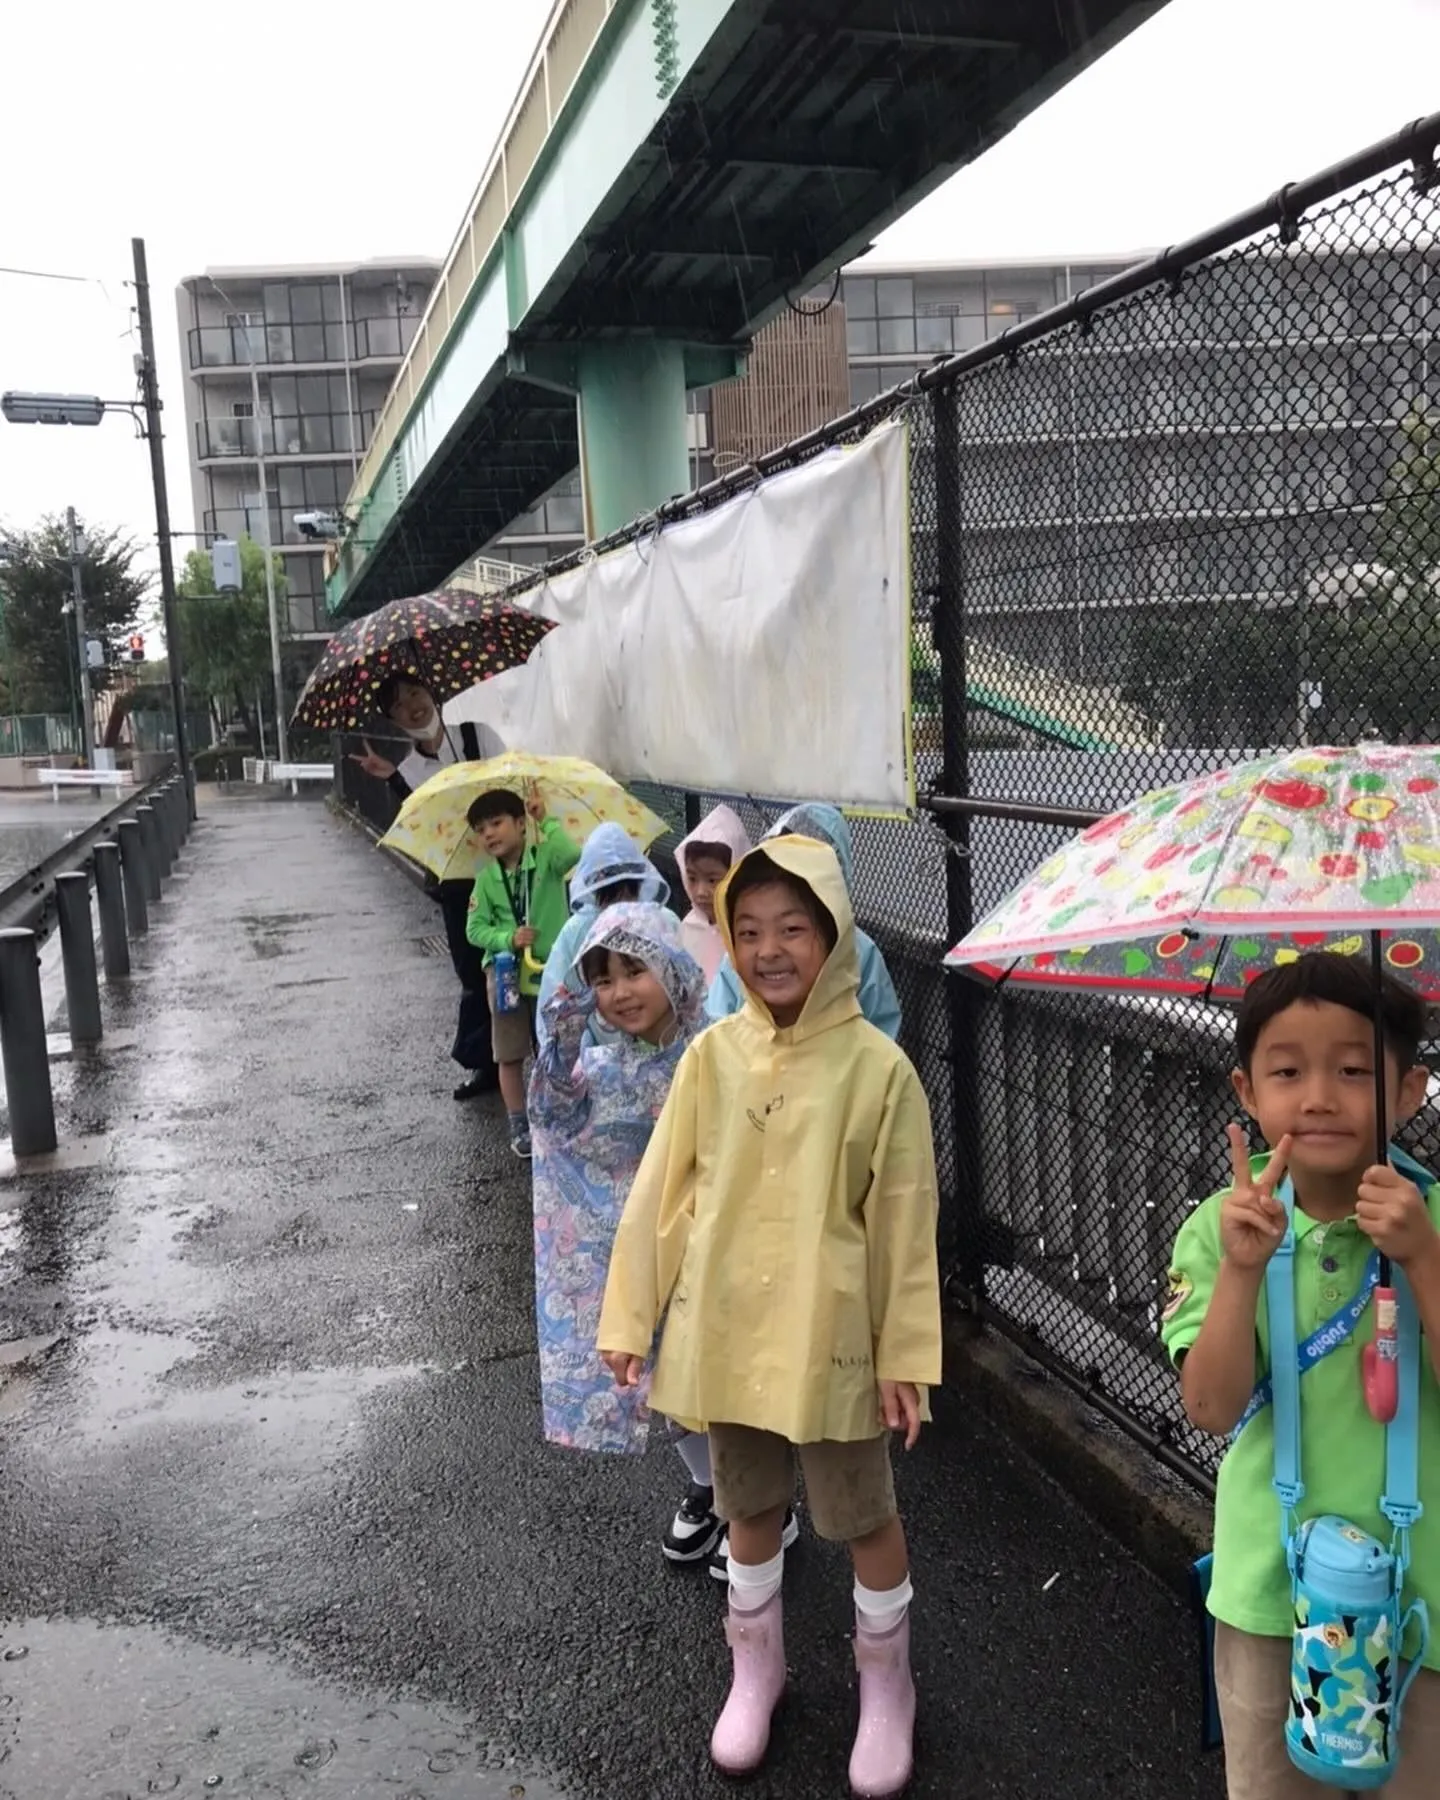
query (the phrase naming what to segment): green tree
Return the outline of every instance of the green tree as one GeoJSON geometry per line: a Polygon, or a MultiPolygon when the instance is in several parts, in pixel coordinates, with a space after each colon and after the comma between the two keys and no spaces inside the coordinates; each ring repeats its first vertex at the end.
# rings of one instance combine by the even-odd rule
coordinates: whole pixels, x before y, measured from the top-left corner
{"type": "MultiPolygon", "coordinates": [[[[209,551],[193,550],[187,555],[176,590],[186,689],[196,698],[203,696],[218,734],[233,717],[253,736],[250,702],[259,688],[274,707],[264,549],[247,536],[239,540],[242,587],[239,593],[217,593],[209,551]]],[[[283,600],[285,588],[282,557],[272,554],[276,595],[283,600]]]]}
{"type": "MultiPolygon", "coordinates": [[[[71,601],[70,544],[66,520],[51,514],[30,529],[3,535],[7,553],[0,565],[0,605],[3,609],[3,642],[0,646],[7,711],[69,714],[76,682],[77,648],[73,614],[64,610],[71,601]]],[[[98,693],[114,684],[116,658],[125,638],[135,629],[151,578],[136,567],[142,546],[116,529],[82,526],[86,545],[80,564],[87,634],[107,646],[107,666],[91,671],[91,687],[98,693]]]]}

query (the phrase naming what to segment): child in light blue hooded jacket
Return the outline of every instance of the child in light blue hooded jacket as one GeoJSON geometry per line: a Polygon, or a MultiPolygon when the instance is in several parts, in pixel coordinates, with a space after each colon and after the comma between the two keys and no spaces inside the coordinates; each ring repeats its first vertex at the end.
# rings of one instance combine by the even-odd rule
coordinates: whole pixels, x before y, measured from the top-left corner
{"type": "MultiPolygon", "coordinates": [[[[787,810],[765,835],[766,840],[788,835],[807,836],[829,844],[834,849],[852,897],[854,892],[854,852],[849,824],[837,807],[819,803],[804,803],[787,810]]],[[[898,1039],[902,1018],[900,1003],[882,953],[872,939],[857,927],[855,935],[860,967],[859,1003],[864,1017],[893,1040],[898,1039]]],[[[721,963],[711,986],[706,1005],[706,1014],[712,1022],[742,1010],[745,993],[727,956],[721,963]]]]}
{"type": "MultiPolygon", "coordinates": [[[[542,1050],[551,1034],[546,1005],[559,987],[572,985],[572,974],[589,931],[602,911],[616,902],[643,902],[664,906],[670,897],[668,883],[619,824],[605,823],[597,826],[585,843],[569,887],[571,915],[562,928],[546,960],[536,1007],[537,1043],[542,1050]]],[[[616,1042],[619,1036],[592,1011],[581,1045],[591,1047],[616,1042]]]]}

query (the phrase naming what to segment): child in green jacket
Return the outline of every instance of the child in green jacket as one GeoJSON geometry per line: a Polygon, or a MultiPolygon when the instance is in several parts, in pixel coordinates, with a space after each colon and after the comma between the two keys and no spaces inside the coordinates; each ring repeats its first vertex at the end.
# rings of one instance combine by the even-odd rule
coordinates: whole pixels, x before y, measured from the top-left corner
{"type": "Polygon", "coordinates": [[[569,913],[566,877],[579,859],[579,849],[556,822],[548,818],[542,796],[533,786],[525,800],[510,790],[494,790],[478,797],[468,809],[468,822],[490,860],[478,872],[470,898],[466,929],[468,942],[483,951],[493,1028],[493,1050],[508,1116],[511,1148],[518,1156],[529,1159],[531,1147],[523,1077],[524,1061],[533,1048],[535,1001],[545,960],[569,913]],[[494,958],[505,951],[513,951],[519,967],[522,1002],[518,1011],[501,1012],[497,1005],[494,958]],[[527,842],[526,814],[537,826],[536,842],[527,842]]]}

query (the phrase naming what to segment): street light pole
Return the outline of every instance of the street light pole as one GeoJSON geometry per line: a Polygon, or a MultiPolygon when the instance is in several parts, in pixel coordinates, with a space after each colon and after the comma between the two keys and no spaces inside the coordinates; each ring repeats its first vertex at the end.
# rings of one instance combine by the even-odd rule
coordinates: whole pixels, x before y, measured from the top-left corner
{"type": "Polygon", "coordinates": [[[78,656],[81,738],[84,761],[87,768],[95,767],[94,740],[94,715],[87,647],[81,562],[81,547],[74,506],[67,508],[67,519],[72,598],[78,656]]]}
{"type": "Polygon", "coordinates": [[[152,471],[161,581],[161,598],[175,727],[177,761],[185,786],[190,816],[196,818],[194,775],[189,752],[183,688],[182,653],[178,623],[169,512],[164,463],[164,451],[145,245],[141,237],[132,239],[137,315],[141,342],[140,379],[152,471]]]}

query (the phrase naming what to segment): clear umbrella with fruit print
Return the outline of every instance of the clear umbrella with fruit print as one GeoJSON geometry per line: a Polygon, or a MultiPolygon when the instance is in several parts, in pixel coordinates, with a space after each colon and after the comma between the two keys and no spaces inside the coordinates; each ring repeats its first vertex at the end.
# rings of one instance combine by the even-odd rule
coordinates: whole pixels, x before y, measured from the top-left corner
{"type": "MultiPolygon", "coordinates": [[[[1440,999],[1440,747],[1363,744],[1346,748],[1309,748],[1236,766],[1152,793],[1098,822],[1051,858],[950,952],[946,963],[995,982],[1238,999],[1256,975],[1311,948],[1369,956],[1377,981],[1387,966],[1432,1002],[1440,999]]],[[[1366,1354],[1366,1393],[1374,1417],[1388,1422],[1397,1405],[1395,1303],[1388,1264],[1382,1261],[1374,1343],[1366,1354]]],[[[1381,1028],[1376,1005],[1377,1154],[1382,1162],[1388,1151],[1381,1028]]]]}

